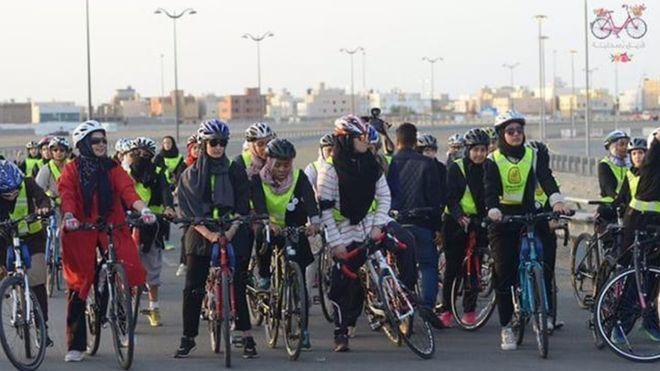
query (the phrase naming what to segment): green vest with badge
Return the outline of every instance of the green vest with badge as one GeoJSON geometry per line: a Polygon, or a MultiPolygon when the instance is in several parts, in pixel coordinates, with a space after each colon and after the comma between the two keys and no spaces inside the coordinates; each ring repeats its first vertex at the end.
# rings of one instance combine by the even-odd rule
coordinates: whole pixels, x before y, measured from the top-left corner
{"type": "MultiPolygon", "coordinates": [[[[11,220],[16,220],[27,216],[29,212],[28,201],[26,187],[25,182],[22,182],[16,202],[13,210],[10,215],[11,220]]],[[[43,227],[41,222],[39,221],[28,224],[27,222],[23,221],[18,224],[18,230],[19,236],[24,236],[31,235],[37,233],[41,231],[43,227]]]]}
{"type": "Polygon", "coordinates": [[[524,197],[525,188],[533,167],[535,150],[526,146],[524,157],[517,163],[512,163],[499,149],[492,152],[492,157],[498,168],[502,185],[502,194],[500,197],[500,204],[505,205],[514,206],[521,205],[524,197]]]}
{"type": "MultiPolygon", "coordinates": [[[[605,157],[599,162],[607,164],[611,171],[615,177],[617,182],[616,190],[616,194],[618,195],[622,187],[625,178],[628,171],[628,167],[624,166],[620,166],[613,163],[609,157],[605,157]]],[[[610,203],[614,202],[614,198],[610,197],[603,197],[602,201],[610,203]]]]}
{"type": "Polygon", "coordinates": [[[640,178],[640,176],[635,176],[632,172],[628,172],[626,176],[628,179],[631,198],[629,205],[632,209],[642,212],[646,213],[647,212],[660,213],[660,201],[642,201],[637,199],[636,196],[640,178]]]}
{"type": "MultiPolygon", "coordinates": [[[[158,213],[163,213],[163,205],[150,205],[151,200],[152,196],[152,192],[151,188],[147,187],[142,183],[135,181],[135,188],[136,192],[140,198],[153,212],[158,213]]],[[[163,170],[159,167],[156,167],[156,174],[160,174],[163,170]]]]}
{"type": "Polygon", "coordinates": [[[174,173],[176,169],[180,164],[183,160],[183,156],[180,154],[176,157],[168,158],[164,156],[165,172],[165,176],[168,184],[173,184],[175,180],[174,177],[174,173]]]}
{"type": "Polygon", "coordinates": [[[459,202],[459,204],[464,214],[468,216],[475,215],[477,214],[477,206],[472,194],[469,186],[467,183],[467,177],[465,169],[463,159],[458,159],[454,161],[458,166],[461,173],[466,181],[466,185],[465,190],[459,202]]]}
{"type": "Polygon", "coordinates": [[[285,219],[287,210],[297,184],[301,170],[296,169],[293,174],[292,186],[285,193],[278,195],[273,192],[271,186],[262,182],[262,188],[264,193],[267,209],[272,223],[280,227],[285,227],[285,219]]]}
{"type": "Polygon", "coordinates": [[[27,157],[25,161],[26,167],[26,172],[25,176],[28,177],[32,177],[34,172],[39,170],[44,164],[44,163],[43,159],[28,158],[27,157]]]}

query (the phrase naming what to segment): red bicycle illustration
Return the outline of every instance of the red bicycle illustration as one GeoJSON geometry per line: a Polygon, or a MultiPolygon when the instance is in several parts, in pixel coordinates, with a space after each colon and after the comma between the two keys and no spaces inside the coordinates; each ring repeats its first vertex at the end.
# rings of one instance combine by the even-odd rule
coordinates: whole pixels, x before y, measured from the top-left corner
{"type": "Polygon", "coordinates": [[[614,34],[618,39],[620,33],[624,30],[632,39],[641,39],[647,32],[647,23],[641,18],[643,11],[647,8],[643,5],[636,5],[634,6],[622,5],[622,8],[626,9],[628,15],[622,26],[617,26],[614,21],[612,16],[613,10],[599,9],[595,10],[597,18],[591,23],[591,33],[598,39],[605,39],[614,34]]]}

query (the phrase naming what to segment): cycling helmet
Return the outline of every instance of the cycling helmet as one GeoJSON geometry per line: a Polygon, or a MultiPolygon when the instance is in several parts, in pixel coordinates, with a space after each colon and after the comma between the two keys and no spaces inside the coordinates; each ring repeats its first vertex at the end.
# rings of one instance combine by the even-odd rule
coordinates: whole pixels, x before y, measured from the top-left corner
{"type": "Polygon", "coordinates": [[[39,148],[41,148],[44,146],[49,146],[49,145],[51,138],[50,136],[46,136],[41,139],[40,140],[37,144],[38,149],[39,148]]]}
{"type": "Polygon", "coordinates": [[[67,152],[71,149],[69,141],[65,138],[64,137],[54,136],[50,141],[48,145],[49,148],[53,148],[59,146],[63,147],[67,152]]]}
{"type": "Polygon", "coordinates": [[[606,150],[609,149],[610,145],[615,142],[621,139],[627,138],[628,140],[630,138],[628,134],[621,130],[614,130],[607,135],[604,140],[604,146],[606,150]]]}
{"type": "Polygon", "coordinates": [[[8,193],[17,190],[20,186],[24,178],[23,174],[20,170],[13,162],[5,160],[0,160],[0,193],[8,193]]]}
{"type": "Polygon", "coordinates": [[[211,120],[206,120],[201,123],[197,133],[199,140],[224,139],[229,139],[230,135],[229,127],[227,123],[221,120],[215,119],[209,119],[211,120]]]}
{"type": "Polygon", "coordinates": [[[319,145],[321,148],[334,146],[335,140],[335,138],[333,134],[326,134],[321,137],[319,141],[319,145]]]}
{"type": "Polygon", "coordinates": [[[187,140],[187,141],[186,145],[188,146],[192,144],[198,143],[198,136],[196,134],[192,134],[187,140]]]}
{"type": "Polygon", "coordinates": [[[147,137],[137,137],[133,142],[132,150],[133,149],[140,149],[145,150],[153,156],[156,154],[157,148],[156,142],[152,139],[147,137]]]}
{"type": "Polygon", "coordinates": [[[380,135],[374,127],[370,125],[368,125],[367,130],[368,139],[368,143],[372,145],[377,145],[382,142],[381,141],[380,135]]]}
{"type": "Polygon", "coordinates": [[[494,130],[498,130],[505,127],[507,123],[516,122],[523,126],[525,125],[526,121],[523,115],[515,111],[509,110],[504,113],[496,117],[494,123],[494,130]]]}
{"type": "Polygon", "coordinates": [[[453,146],[459,146],[461,147],[465,145],[465,142],[463,136],[459,134],[454,134],[448,138],[448,146],[452,147],[453,146]]]}
{"type": "Polygon", "coordinates": [[[627,150],[629,153],[634,150],[642,150],[646,151],[647,149],[648,143],[647,145],[647,140],[642,138],[632,138],[628,144],[628,150],[627,150]]]}
{"type": "Polygon", "coordinates": [[[275,133],[267,123],[263,122],[257,122],[248,127],[245,132],[245,137],[248,142],[256,141],[262,139],[272,139],[276,137],[275,133]]]}
{"type": "Polygon", "coordinates": [[[286,160],[295,158],[296,152],[294,145],[286,139],[275,139],[270,141],[267,145],[267,156],[278,159],[286,159],[286,160]]]}
{"type": "Polygon", "coordinates": [[[437,149],[438,145],[437,144],[437,139],[433,136],[429,134],[425,134],[419,133],[417,135],[417,147],[420,148],[425,148],[429,147],[432,148],[437,149]]]}
{"type": "Polygon", "coordinates": [[[649,149],[650,149],[654,142],[656,136],[659,131],[660,133],[660,128],[657,128],[648,136],[647,141],[647,145],[649,149]]]}
{"type": "Polygon", "coordinates": [[[74,147],[77,147],[80,142],[86,137],[90,134],[94,132],[101,131],[105,134],[105,130],[101,124],[97,121],[93,120],[89,120],[82,123],[75,128],[72,135],[74,147]]]}
{"type": "Polygon", "coordinates": [[[464,139],[464,146],[471,147],[479,145],[483,145],[488,146],[491,140],[490,136],[483,130],[479,128],[475,128],[466,132],[463,137],[464,139]]]}
{"type": "Polygon", "coordinates": [[[335,120],[334,124],[335,128],[335,135],[339,136],[358,135],[356,136],[367,134],[367,124],[363,120],[356,116],[351,114],[352,115],[347,115],[335,120]]]}
{"type": "Polygon", "coordinates": [[[35,141],[28,141],[30,142],[26,143],[25,148],[28,149],[36,148],[37,146],[37,142],[35,141]]]}
{"type": "Polygon", "coordinates": [[[494,128],[489,126],[487,127],[483,127],[482,130],[487,133],[490,138],[491,143],[493,143],[497,141],[498,140],[498,136],[494,128]]]}
{"type": "Polygon", "coordinates": [[[121,138],[116,141],[115,146],[115,152],[120,153],[125,153],[129,151],[133,148],[133,140],[128,138],[121,138]]]}
{"type": "Polygon", "coordinates": [[[530,141],[526,144],[531,148],[534,149],[538,152],[541,152],[548,153],[548,148],[545,144],[540,141],[532,140],[534,141],[530,141]]]}

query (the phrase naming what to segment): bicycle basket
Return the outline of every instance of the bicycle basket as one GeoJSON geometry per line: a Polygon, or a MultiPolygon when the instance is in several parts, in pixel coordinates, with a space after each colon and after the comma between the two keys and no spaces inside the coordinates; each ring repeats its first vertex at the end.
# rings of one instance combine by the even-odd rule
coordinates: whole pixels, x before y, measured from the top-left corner
{"type": "Polygon", "coordinates": [[[641,17],[646,9],[645,5],[641,4],[642,5],[637,5],[633,6],[631,11],[633,15],[637,17],[641,17]]]}
{"type": "Polygon", "coordinates": [[[604,8],[597,8],[599,9],[595,9],[594,12],[597,17],[606,17],[608,13],[608,10],[604,8]]]}

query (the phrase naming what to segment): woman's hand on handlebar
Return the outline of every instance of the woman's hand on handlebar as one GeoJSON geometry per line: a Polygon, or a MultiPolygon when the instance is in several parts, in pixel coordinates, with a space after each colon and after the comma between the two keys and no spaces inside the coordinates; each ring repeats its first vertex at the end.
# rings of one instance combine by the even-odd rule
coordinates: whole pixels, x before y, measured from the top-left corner
{"type": "Polygon", "coordinates": [[[343,244],[332,248],[332,253],[335,258],[339,259],[343,259],[344,257],[347,253],[347,246],[343,244]]]}
{"type": "Polygon", "coordinates": [[[306,226],[306,231],[305,231],[307,236],[312,236],[318,234],[320,231],[320,225],[318,224],[310,224],[306,226]]]}
{"type": "Polygon", "coordinates": [[[70,213],[65,213],[63,219],[63,225],[65,230],[70,231],[74,231],[80,228],[80,222],[70,213]]]}
{"type": "Polygon", "coordinates": [[[279,226],[273,223],[270,223],[269,226],[273,236],[277,236],[281,235],[282,231],[282,228],[279,226]]]}
{"type": "Polygon", "coordinates": [[[383,236],[383,229],[379,226],[374,226],[371,231],[370,234],[371,239],[377,241],[377,240],[381,240],[383,236]]]}
{"type": "Polygon", "coordinates": [[[468,227],[470,223],[470,218],[464,215],[458,219],[458,223],[461,227],[465,229],[468,228],[468,227]]]}
{"type": "Polygon", "coordinates": [[[492,220],[494,222],[501,222],[503,218],[503,214],[502,213],[499,209],[495,208],[488,210],[488,218],[492,220]]]}
{"type": "Polygon", "coordinates": [[[176,217],[176,213],[173,208],[170,207],[166,207],[163,214],[167,218],[172,219],[176,217]]]}
{"type": "Polygon", "coordinates": [[[567,215],[571,214],[572,210],[564,203],[562,202],[558,202],[553,205],[553,211],[561,215],[567,215]]]}

